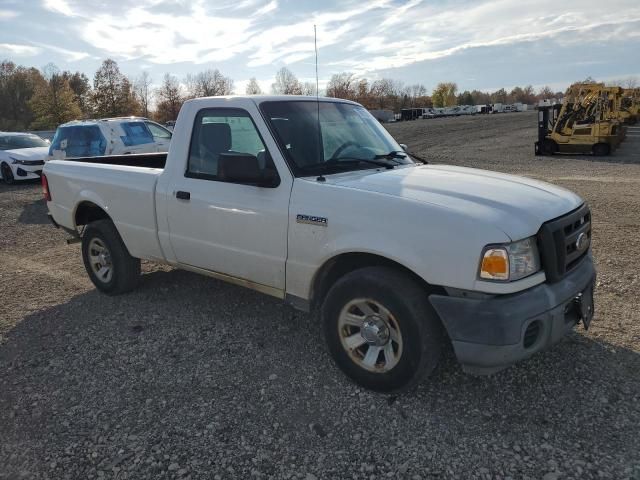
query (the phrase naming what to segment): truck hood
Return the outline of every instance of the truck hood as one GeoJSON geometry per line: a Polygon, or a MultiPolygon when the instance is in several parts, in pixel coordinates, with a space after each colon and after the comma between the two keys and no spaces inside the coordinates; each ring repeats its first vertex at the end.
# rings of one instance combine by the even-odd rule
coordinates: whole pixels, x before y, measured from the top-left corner
{"type": "Polygon", "coordinates": [[[49,147],[34,147],[28,148],[6,150],[5,153],[14,158],[22,160],[45,160],[48,154],[49,147]]]}
{"type": "Polygon", "coordinates": [[[488,222],[500,229],[513,240],[518,240],[535,234],[543,223],[567,213],[579,207],[584,202],[580,197],[568,190],[543,182],[527,178],[477,169],[442,165],[426,165],[414,167],[398,168],[381,172],[365,171],[353,172],[361,175],[337,175],[332,182],[340,186],[404,198],[453,210],[481,221],[488,222]]]}

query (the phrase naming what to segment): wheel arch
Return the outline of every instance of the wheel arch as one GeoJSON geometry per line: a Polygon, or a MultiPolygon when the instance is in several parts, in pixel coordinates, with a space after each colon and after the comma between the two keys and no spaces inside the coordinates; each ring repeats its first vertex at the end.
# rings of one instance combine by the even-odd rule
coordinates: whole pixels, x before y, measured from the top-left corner
{"type": "Polygon", "coordinates": [[[105,209],[92,201],[88,200],[83,200],[77,204],[73,217],[74,219],[74,224],[76,228],[82,225],[86,225],[94,221],[104,219],[112,220],[111,218],[105,209]]]}
{"type": "Polygon", "coordinates": [[[348,252],[346,253],[341,253],[325,261],[323,265],[317,270],[311,283],[309,299],[311,308],[315,308],[321,305],[329,290],[334,283],[340,278],[349,273],[362,268],[380,266],[390,267],[403,272],[424,288],[426,292],[433,292],[444,293],[444,289],[439,286],[430,284],[413,270],[399,262],[378,254],[363,252],[348,252]]]}

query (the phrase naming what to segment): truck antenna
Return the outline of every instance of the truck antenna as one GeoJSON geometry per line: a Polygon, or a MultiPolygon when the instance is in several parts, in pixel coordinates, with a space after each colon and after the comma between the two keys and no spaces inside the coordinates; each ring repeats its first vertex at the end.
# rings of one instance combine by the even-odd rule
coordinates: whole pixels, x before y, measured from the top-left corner
{"type": "MultiPolygon", "coordinates": [[[[314,23],[314,38],[315,60],[316,86],[316,94],[317,116],[318,143],[318,151],[321,151],[322,139],[321,129],[320,122],[320,114],[319,91],[318,61],[317,34],[317,29],[314,23]]],[[[326,180],[322,174],[316,178],[318,182],[325,182],[326,180]]]]}

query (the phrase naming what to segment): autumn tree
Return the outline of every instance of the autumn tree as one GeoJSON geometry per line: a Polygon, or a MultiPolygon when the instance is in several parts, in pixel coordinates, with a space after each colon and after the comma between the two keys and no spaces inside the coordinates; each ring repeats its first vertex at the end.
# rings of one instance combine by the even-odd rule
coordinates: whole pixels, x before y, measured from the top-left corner
{"type": "Polygon", "coordinates": [[[248,95],[260,95],[263,93],[261,88],[258,83],[255,77],[252,77],[249,81],[246,87],[245,93],[248,95]]]}
{"type": "Polygon", "coordinates": [[[192,98],[214,96],[229,95],[233,93],[233,87],[234,83],[232,79],[223,75],[218,69],[212,70],[210,69],[193,75],[188,75],[186,79],[187,91],[187,97],[192,98]]]}
{"type": "Polygon", "coordinates": [[[121,116],[135,114],[138,110],[138,104],[133,93],[131,82],[121,73],[117,64],[114,60],[106,59],[94,75],[93,102],[95,115],[99,118],[121,116]]]}
{"type": "Polygon", "coordinates": [[[61,124],[81,117],[82,112],[77,102],[76,96],[73,90],[70,86],[68,77],[60,73],[55,65],[49,64],[44,70],[44,74],[45,82],[39,84],[36,88],[33,96],[29,103],[34,115],[34,119],[30,128],[39,129],[54,129],[61,124]]]}
{"type": "Polygon", "coordinates": [[[272,85],[272,93],[280,95],[298,95],[302,94],[302,86],[297,78],[290,70],[283,66],[276,74],[275,81],[272,85]]]}
{"type": "Polygon", "coordinates": [[[502,88],[492,93],[491,94],[491,99],[492,103],[508,103],[508,95],[505,89],[503,88],[502,88]]]}
{"type": "Polygon", "coordinates": [[[456,83],[452,82],[444,82],[438,84],[434,90],[432,94],[432,99],[434,107],[446,107],[455,106],[457,103],[457,98],[456,96],[458,88],[456,83]]]}
{"type": "Polygon", "coordinates": [[[89,78],[84,73],[65,71],[61,74],[68,83],[74,94],[75,100],[85,118],[90,117],[92,113],[91,96],[91,88],[89,78]]]}
{"type": "Polygon", "coordinates": [[[176,77],[167,73],[164,77],[161,86],[156,90],[157,105],[156,116],[157,120],[163,123],[177,118],[180,109],[185,99],[180,83],[176,77]]]}
{"type": "Polygon", "coordinates": [[[152,99],[152,81],[148,72],[144,71],[141,75],[136,78],[133,84],[133,91],[137,101],[140,106],[141,115],[145,117],[150,117],[150,107],[152,99]]]}
{"type": "Polygon", "coordinates": [[[30,125],[33,120],[33,112],[29,103],[37,87],[41,86],[45,81],[41,73],[36,69],[17,66],[12,62],[6,60],[0,63],[0,130],[20,130],[25,129],[30,125]]]}

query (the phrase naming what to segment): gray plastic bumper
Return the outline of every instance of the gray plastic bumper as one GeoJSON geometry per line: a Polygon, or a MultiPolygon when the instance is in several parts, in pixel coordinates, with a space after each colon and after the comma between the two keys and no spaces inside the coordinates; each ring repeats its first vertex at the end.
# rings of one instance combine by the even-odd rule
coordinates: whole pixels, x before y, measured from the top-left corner
{"type": "Polygon", "coordinates": [[[573,329],[579,318],[577,311],[572,307],[575,297],[593,287],[596,274],[592,259],[589,254],[574,270],[557,283],[551,284],[545,283],[515,294],[489,296],[485,298],[475,298],[432,295],[428,297],[440,317],[451,339],[455,353],[464,370],[475,374],[488,374],[498,371],[555,343],[573,329]]]}

